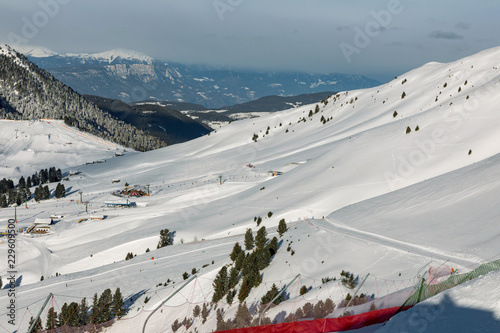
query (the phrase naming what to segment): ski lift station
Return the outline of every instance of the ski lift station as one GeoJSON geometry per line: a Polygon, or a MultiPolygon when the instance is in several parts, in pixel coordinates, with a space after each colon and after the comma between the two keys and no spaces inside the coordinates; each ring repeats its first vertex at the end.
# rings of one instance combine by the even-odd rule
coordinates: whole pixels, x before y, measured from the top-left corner
{"type": "Polygon", "coordinates": [[[129,202],[128,200],[125,202],[110,202],[112,201],[105,202],[106,206],[109,207],[113,208],[134,207],[136,206],[136,203],[134,202],[129,202]]]}

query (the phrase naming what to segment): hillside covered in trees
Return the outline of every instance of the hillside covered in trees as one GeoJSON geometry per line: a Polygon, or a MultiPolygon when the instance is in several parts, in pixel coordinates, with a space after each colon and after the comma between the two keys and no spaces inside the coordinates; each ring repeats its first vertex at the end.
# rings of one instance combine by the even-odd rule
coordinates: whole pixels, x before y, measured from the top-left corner
{"type": "Polygon", "coordinates": [[[89,95],[84,95],[85,98],[95,104],[102,110],[145,132],[158,138],[170,145],[183,142],[197,138],[210,132],[211,128],[203,124],[197,120],[189,117],[176,110],[164,106],[157,103],[142,103],[134,105],[130,105],[119,100],[89,95]]]}
{"type": "Polygon", "coordinates": [[[24,120],[44,118],[57,119],[64,119],[67,124],[107,140],[141,151],[156,149],[167,145],[164,141],[147,134],[133,126],[103,111],[67,86],[55,79],[52,75],[36,66],[25,57],[6,45],[2,45],[0,49],[0,118],[16,120],[24,120]]]}

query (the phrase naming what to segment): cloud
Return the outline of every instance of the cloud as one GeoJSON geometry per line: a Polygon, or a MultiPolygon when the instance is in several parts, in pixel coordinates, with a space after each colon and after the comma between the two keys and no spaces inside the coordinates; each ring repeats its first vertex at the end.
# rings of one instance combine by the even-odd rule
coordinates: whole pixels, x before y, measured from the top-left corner
{"type": "Polygon", "coordinates": [[[440,39],[446,39],[451,40],[462,39],[465,37],[454,32],[440,31],[441,30],[437,31],[434,31],[429,34],[430,39],[431,38],[440,39]]]}
{"type": "Polygon", "coordinates": [[[352,29],[348,26],[344,25],[340,26],[337,26],[336,29],[337,31],[341,31],[350,30],[352,29]]]}
{"type": "Polygon", "coordinates": [[[468,23],[461,21],[463,22],[459,22],[456,24],[456,28],[458,29],[465,30],[469,30],[470,26],[468,23]]]}

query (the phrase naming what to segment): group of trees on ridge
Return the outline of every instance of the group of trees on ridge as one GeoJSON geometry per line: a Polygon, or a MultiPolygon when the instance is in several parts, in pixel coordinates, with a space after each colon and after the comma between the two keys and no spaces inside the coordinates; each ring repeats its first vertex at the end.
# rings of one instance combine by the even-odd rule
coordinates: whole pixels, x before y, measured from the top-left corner
{"type": "MultiPolygon", "coordinates": [[[[44,184],[62,181],[62,174],[61,170],[51,166],[49,169],[43,169],[26,178],[22,175],[20,178],[17,185],[15,185],[13,180],[4,178],[0,182],[0,208],[4,208],[14,204],[19,206],[31,199],[32,194],[30,188],[36,186],[34,193],[34,199],[37,201],[45,200],[50,198],[50,191],[48,185],[42,186],[44,184]]],[[[57,198],[65,197],[65,188],[63,184],[59,183],[57,184],[54,195],[57,198]]]]}

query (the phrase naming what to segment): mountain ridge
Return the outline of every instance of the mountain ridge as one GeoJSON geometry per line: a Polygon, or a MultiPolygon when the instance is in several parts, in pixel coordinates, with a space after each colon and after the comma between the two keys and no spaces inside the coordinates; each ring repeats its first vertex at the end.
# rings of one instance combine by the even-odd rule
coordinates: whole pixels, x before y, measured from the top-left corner
{"type": "Polygon", "coordinates": [[[376,86],[381,83],[360,75],[292,72],[278,72],[225,69],[194,65],[187,65],[156,60],[136,51],[113,50],[94,54],[75,54],[53,55],[46,57],[35,57],[39,52],[28,49],[34,56],[27,56],[40,67],[46,69],[57,78],[80,93],[90,95],[101,95],[106,98],[119,99],[128,103],[148,99],[165,100],[201,104],[208,108],[215,108],[247,102],[264,96],[273,95],[289,96],[326,91],[342,91],[376,86]]]}

